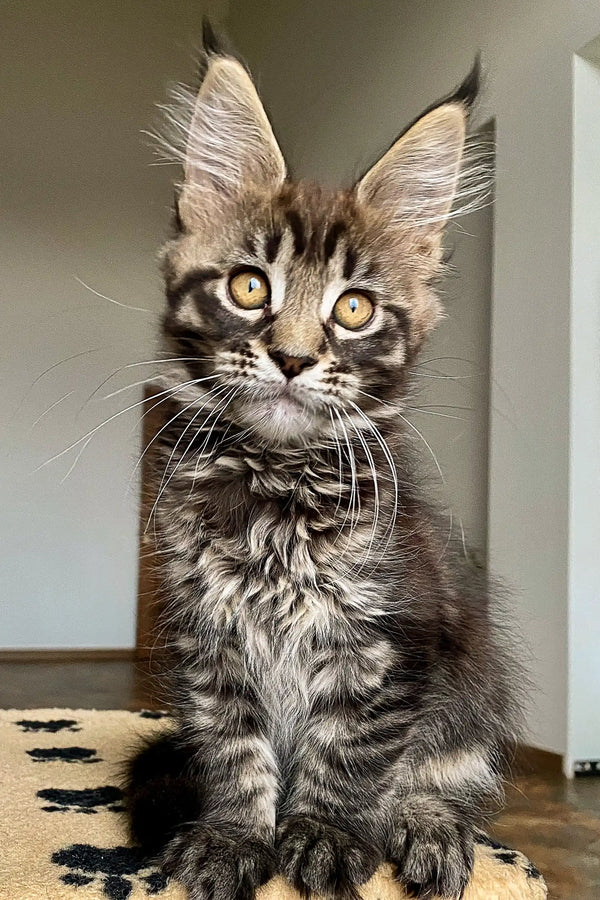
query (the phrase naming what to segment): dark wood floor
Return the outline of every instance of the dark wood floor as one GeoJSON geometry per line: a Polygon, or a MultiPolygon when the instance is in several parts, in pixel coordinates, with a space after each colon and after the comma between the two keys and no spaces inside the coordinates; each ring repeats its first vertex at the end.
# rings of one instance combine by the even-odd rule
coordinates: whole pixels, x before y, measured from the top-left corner
{"type": "MultiPolygon", "coordinates": [[[[493,827],[498,839],[525,852],[545,874],[552,900],[600,900],[600,779],[565,780],[557,770],[533,757],[531,773],[519,775],[509,793],[507,807],[493,827]]],[[[0,708],[66,707],[108,709],[126,709],[155,708],[161,704],[156,678],[148,674],[147,665],[127,660],[83,660],[28,662],[0,661],[0,708]]]]}

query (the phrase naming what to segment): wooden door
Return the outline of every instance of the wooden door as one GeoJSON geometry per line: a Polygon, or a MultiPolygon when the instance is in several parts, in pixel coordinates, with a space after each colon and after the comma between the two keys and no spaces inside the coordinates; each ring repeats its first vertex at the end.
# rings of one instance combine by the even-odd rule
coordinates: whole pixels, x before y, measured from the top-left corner
{"type": "Polygon", "coordinates": [[[143,458],[141,469],[141,485],[139,539],[139,563],[138,586],[136,652],[141,659],[150,658],[159,640],[157,620],[164,601],[164,595],[161,585],[160,569],[156,552],[151,517],[155,496],[150,472],[154,457],[155,447],[152,441],[164,423],[163,405],[155,399],[155,389],[149,386],[145,390],[145,396],[141,450],[147,449],[143,458]]]}

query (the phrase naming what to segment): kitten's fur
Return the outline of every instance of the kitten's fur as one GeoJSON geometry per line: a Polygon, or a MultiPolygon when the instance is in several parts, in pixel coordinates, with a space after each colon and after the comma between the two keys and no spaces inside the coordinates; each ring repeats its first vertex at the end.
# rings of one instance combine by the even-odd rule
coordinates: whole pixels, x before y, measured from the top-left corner
{"type": "Polygon", "coordinates": [[[163,624],[173,656],[169,678],[178,731],[143,750],[130,765],[128,786],[133,835],[186,885],[192,900],[248,900],[276,868],[302,891],[351,899],[384,858],[396,864],[399,878],[420,895],[460,896],[472,868],[474,830],[502,794],[502,775],[517,734],[518,713],[507,659],[490,618],[488,589],[449,548],[446,534],[419,495],[408,454],[412,433],[401,414],[417,352],[441,313],[431,285],[441,268],[441,237],[459,181],[466,125],[478,80],[476,68],[457,92],[420,117],[353,189],[334,193],[287,179],[284,161],[250,78],[242,65],[210,43],[202,86],[186,121],[170,116],[183,135],[184,180],[178,197],[178,232],[163,254],[169,307],[163,320],[168,362],[162,374],[166,423],[157,440],[155,530],[169,601],[163,624]],[[228,275],[239,266],[260,269],[271,282],[271,302],[265,309],[241,310],[228,295],[228,275]],[[365,291],[377,307],[372,320],[360,331],[347,331],[330,318],[334,301],[349,288],[365,291]],[[277,355],[295,359],[297,377],[287,379],[277,355]]]}

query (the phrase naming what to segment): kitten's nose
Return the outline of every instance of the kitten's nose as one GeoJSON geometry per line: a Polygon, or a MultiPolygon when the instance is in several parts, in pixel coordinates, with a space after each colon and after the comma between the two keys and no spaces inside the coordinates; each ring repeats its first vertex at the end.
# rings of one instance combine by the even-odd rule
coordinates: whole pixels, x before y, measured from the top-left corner
{"type": "Polygon", "coordinates": [[[309,368],[315,365],[317,360],[309,356],[298,357],[294,356],[290,356],[278,350],[269,350],[269,355],[273,361],[277,364],[285,376],[289,379],[299,375],[304,369],[309,368]]]}

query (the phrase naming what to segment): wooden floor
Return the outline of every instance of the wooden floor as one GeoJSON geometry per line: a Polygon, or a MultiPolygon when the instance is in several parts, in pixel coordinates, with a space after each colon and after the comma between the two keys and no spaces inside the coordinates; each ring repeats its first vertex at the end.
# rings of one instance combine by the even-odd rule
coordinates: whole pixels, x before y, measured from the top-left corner
{"type": "MultiPolygon", "coordinates": [[[[494,835],[506,844],[517,847],[529,856],[543,873],[547,881],[552,900],[600,900],[600,778],[568,781],[557,771],[544,764],[540,770],[519,776],[509,794],[507,807],[494,826],[494,835]]],[[[153,708],[161,705],[156,679],[149,675],[145,666],[126,660],[80,661],[66,662],[57,661],[31,662],[0,661],[0,708],[66,707],[108,709],[128,709],[153,708]]]]}

